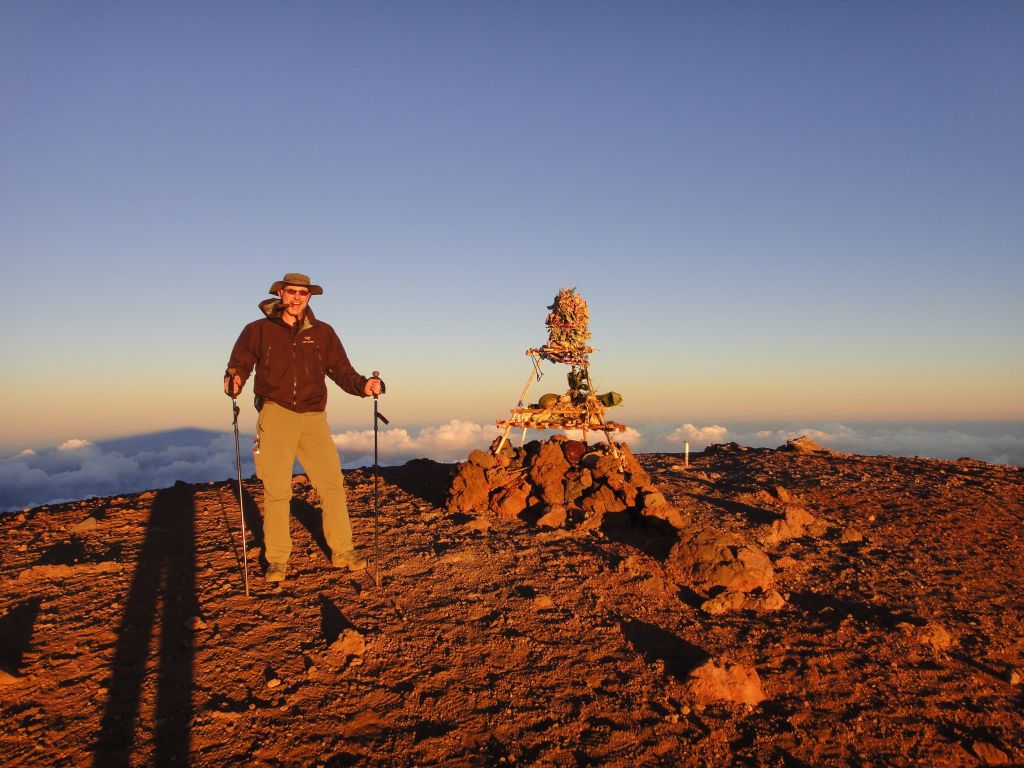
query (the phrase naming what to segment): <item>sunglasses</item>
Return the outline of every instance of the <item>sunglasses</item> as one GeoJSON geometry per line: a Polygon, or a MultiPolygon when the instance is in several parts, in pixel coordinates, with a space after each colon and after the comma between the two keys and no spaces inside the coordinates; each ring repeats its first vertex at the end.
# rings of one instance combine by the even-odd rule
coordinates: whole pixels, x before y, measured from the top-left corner
{"type": "Polygon", "coordinates": [[[301,289],[289,288],[281,289],[283,293],[293,297],[307,297],[311,294],[309,290],[301,289]]]}

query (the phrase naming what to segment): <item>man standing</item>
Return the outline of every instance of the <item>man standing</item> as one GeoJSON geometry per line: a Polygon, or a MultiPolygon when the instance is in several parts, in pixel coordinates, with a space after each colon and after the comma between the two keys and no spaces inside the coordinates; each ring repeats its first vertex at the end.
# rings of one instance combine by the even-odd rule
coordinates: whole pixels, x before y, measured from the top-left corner
{"type": "Polygon", "coordinates": [[[333,327],[316,319],[309,305],[310,296],[324,293],[302,273],[290,273],[272,284],[269,293],[276,297],[259,302],[264,317],[245,326],[234,346],[224,376],[224,392],[236,398],[255,366],[254,395],[259,413],[254,453],[256,472],[264,487],[264,552],[268,565],[265,577],[268,582],[283,582],[291,549],[289,518],[293,465],[297,457],[321,499],[323,527],[333,566],[355,571],[366,567],[367,561],[354,550],[339,455],[329,432],[325,409],[327,400],[326,375],[349,394],[362,397],[380,395],[385,390],[379,377],[368,378],[355,371],[333,327]]]}

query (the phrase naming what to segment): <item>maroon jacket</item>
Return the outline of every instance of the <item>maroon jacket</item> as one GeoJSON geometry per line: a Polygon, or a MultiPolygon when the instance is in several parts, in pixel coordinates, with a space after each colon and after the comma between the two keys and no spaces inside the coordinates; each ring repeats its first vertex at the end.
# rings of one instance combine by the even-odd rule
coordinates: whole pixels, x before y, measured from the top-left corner
{"type": "Polygon", "coordinates": [[[281,319],[282,309],[279,299],[267,299],[258,305],[266,316],[245,326],[234,346],[227,367],[227,374],[238,374],[243,385],[255,366],[254,394],[296,412],[325,411],[327,399],[326,375],[348,393],[363,397],[367,378],[355,371],[336,332],[329,324],[318,321],[307,306],[303,321],[291,327],[281,319]]]}

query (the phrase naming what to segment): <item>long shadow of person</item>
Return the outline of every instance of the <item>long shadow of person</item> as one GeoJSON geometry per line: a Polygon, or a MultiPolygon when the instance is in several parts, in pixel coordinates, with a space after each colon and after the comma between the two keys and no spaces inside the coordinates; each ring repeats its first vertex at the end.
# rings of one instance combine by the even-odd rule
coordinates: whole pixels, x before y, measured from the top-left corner
{"type": "Polygon", "coordinates": [[[196,586],[195,505],[191,488],[180,481],[174,487],[158,491],[153,503],[144,540],[126,602],[113,661],[108,697],[94,749],[93,766],[130,766],[137,739],[136,724],[140,717],[149,648],[154,632],[159,633],[159,653],[153,721],[153,754],[144,762],[154,766],[188,765],[191,740],[192,698],[194,642],[191,618],[198,615],[196,586]]]}

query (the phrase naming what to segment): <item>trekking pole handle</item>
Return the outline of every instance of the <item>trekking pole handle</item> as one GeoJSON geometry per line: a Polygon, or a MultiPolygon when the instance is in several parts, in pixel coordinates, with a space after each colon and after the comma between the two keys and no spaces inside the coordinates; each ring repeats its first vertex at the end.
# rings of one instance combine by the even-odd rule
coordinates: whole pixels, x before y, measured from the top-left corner
{"type": "MultiPolygon", "coordinates": [[[[379,371],[374,370],[372,373],[371,379],[380,382],[381,388],[380,394],[384,394],[385,390],[384,382],[380,378],[379,371]]],[[[378,394],[374,394],[373,396],[375,400],[378,398],[378,394]]]]}

